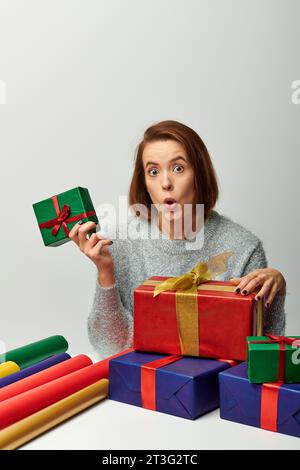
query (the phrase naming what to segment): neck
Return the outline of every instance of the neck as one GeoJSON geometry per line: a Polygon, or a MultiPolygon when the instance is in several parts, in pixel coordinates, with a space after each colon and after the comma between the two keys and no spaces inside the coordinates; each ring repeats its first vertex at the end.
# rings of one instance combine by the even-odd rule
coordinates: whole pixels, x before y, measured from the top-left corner
{"type": "Polygon", "coordinates": [[[192,217],[181,217],[176,220],[169,218],[167,214],[159,212],[156,222],[158,227],[160,231],[167,235],[169,239],[173,239],[186,240],[193,237],[202,228],[201,221],[202,217],[198,214],[195,207],[193,206],[192,217]],[[188,219],[187,221],[184,219],[188,219]]]}

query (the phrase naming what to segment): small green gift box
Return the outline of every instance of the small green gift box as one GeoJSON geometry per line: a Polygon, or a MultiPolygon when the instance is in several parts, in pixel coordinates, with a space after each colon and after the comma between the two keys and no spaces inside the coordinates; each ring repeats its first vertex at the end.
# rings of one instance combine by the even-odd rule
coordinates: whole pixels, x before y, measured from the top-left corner
{"type": "Polygon", "coordinates": [[[279,336],[268,334],[264,336],[257,336],[247,337],[248,353],[248,378],[251,383],[267,383],[271,382],[294,383],[300,383],[300,336],[291,337],[279,336]]]}
{"type": "MultiPolygon", "coordinates": [[[[92,221],[97,224],[98,220],[89,192],[87,188],[80,187],[76,187],[72,189],[43,200],[32,205],[36,216],[41,233],[45,246],[58,246],[70,241],[69,234],[72,228],[79,220],[83,220],[83,222],[92,221]]],[[[93,229],[89,233],[95,233],[97,229],[93,229]]]]}

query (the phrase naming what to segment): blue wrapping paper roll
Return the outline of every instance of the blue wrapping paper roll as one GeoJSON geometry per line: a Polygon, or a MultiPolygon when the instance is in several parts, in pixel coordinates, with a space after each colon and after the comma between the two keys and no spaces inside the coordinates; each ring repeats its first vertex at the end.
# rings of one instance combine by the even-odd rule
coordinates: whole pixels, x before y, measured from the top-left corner
{"type": "Polygon", "coordinates": [[[39,372],[64,361],[70,359],[71,356],[67,353],[60,353],[62,354],[55,355],[33,365],[0,379],[0,389],[8,385],[16,382],[22,379],[39,372]]]}

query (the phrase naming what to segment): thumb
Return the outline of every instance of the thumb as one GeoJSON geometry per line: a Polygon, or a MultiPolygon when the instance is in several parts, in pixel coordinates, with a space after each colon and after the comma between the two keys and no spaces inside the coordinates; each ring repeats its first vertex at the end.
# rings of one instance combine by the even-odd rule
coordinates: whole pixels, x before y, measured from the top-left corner
{"type": "Polygon", "coordinates": [[[231,278],[230,281],[232,284],[236,285],[240,283],[241,278],[231,278]]]}

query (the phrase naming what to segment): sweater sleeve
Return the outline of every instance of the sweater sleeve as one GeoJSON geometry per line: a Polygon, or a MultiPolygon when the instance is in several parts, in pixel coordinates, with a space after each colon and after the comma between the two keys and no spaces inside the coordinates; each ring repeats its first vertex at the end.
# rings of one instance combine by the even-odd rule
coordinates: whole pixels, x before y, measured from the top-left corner
{"type": "Polygon", "coordinates": [[[88,334],[90,342],[97,352],[104,358],[115,354],[124,349],[132,346],[132,331],[133,327],[132,316],[125,308],[121,300],[117,281],[111,287],[101,287],[97,278],[93,303],[88,318],[88,334]]]}
{"type": "MultiPolygon", "coordinates": [[[[263,331],[265,333],[271,333],[277,335],[285,335],[285,327],[286,323],[285,318],[285,303],[286,293],[282,294],[276,294],[276,295],[269,309],[264,308],[263,331]]],[[[241,276],[244,276],[256,269],[259,269],[268,267],[268,264],[266,256],[265,251],[260,240],[251,254],[246,263],[241,276]]]]}

